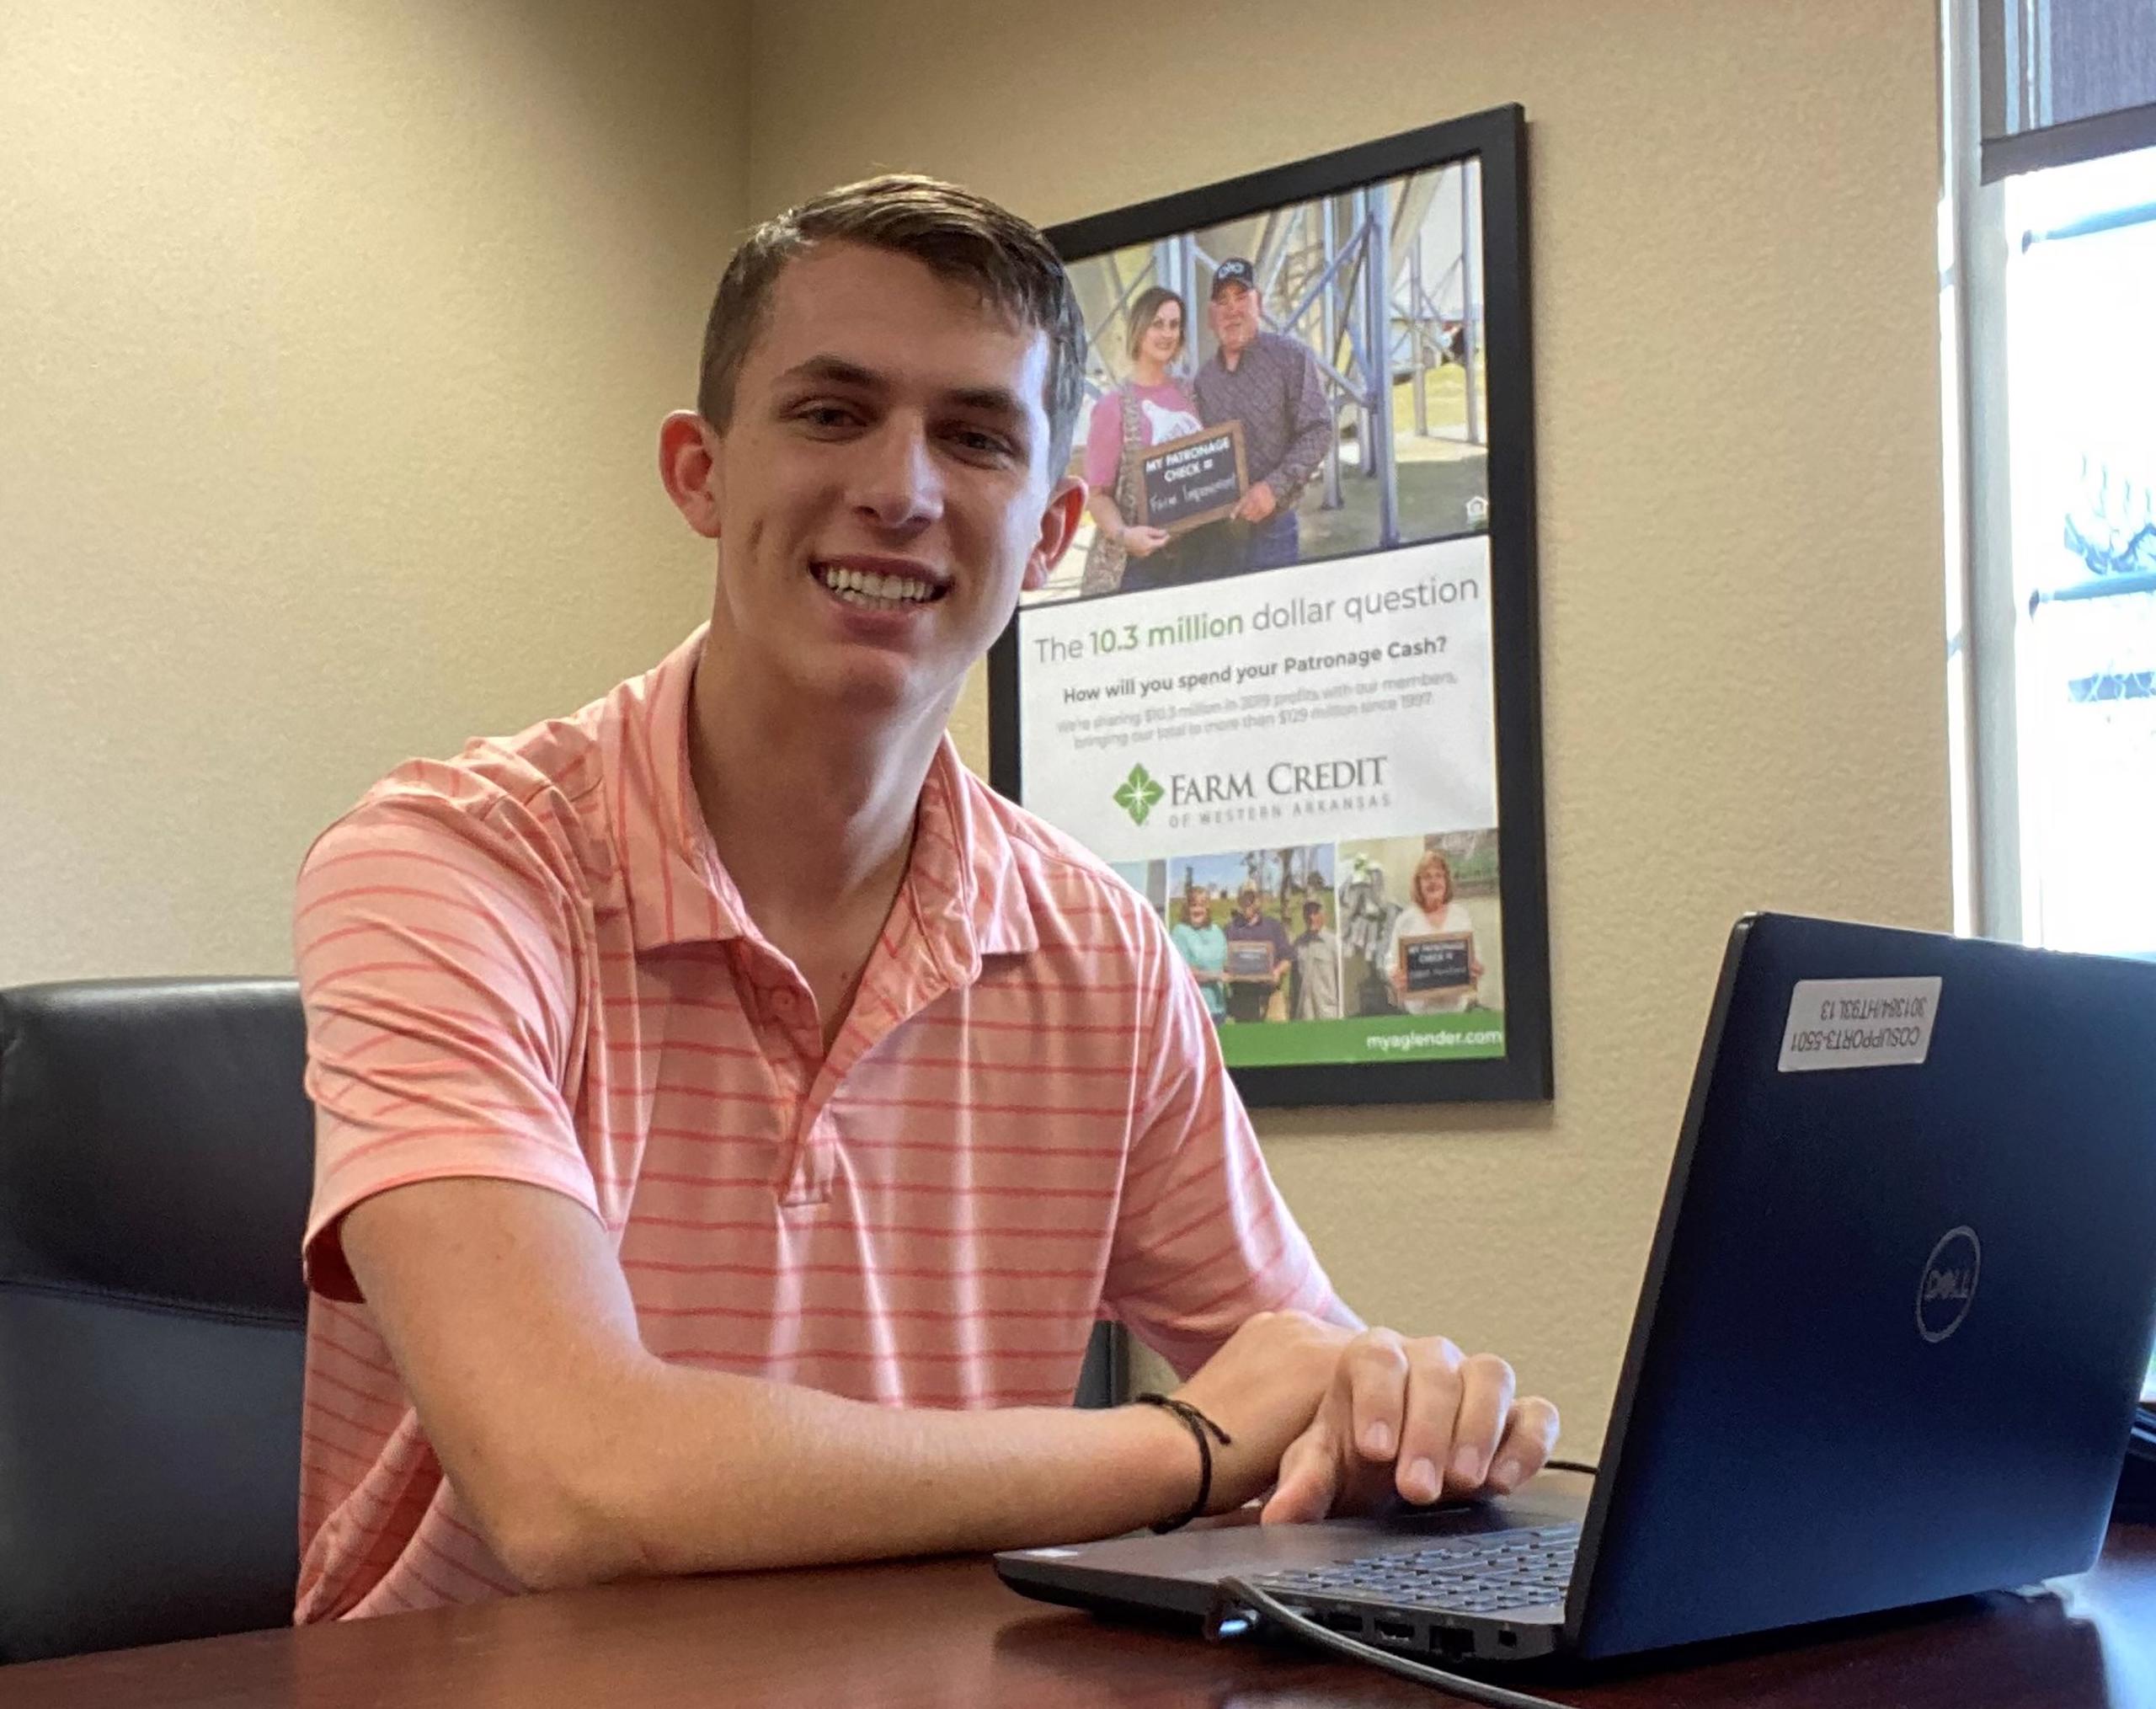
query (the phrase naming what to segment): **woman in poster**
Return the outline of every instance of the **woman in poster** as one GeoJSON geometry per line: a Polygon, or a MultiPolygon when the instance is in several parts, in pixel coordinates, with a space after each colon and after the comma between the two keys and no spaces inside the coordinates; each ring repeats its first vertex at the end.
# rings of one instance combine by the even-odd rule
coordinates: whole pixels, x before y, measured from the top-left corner
{"type": "Polygon", "coordinates": [[[1185,893],[1182,917],[1170,927],[1170,939],[1198,980],[1202,997],[1216,1028],[1225,1017],[1225,980],[1227,941],[1224,929],[1212,921],[1209,895],[1203,889],[1193,886],[1185,893]]]}
{"type": "Polygon", "coordinates": [[[1470,984],[1454,990],[1428,992],[1409,992],[1402,943],[1410,939],[1441,934],[1472,933],[1474,924],[1464,904],[1454,899],[1452,871],[1444,854],[1435,849],[1428,849],[1417,863],[1410,885],[1411,902],[1401,909],[1392,923],[1385,953],[1385,963],[1396,1000],[1406,1012],[1416,1014],[1455,1012],[1467,1008],[1476,997],[1484,964],[1470,953],[1470,984]]]}
{"type": "Polygon", "coordinates": [[[1095,405],[1086,430],[1084,472],[1096,532],[1081,573],[1081,595],[1171,585],[1182,569],[1182,543],[1162,530],[1138,524],[1140,458],[1152,445],[1202,430],[1196,405],[1169,370],[1184,350],[1186,308],[1179,294],[1157,285],[1140,292],[1129,311],[1127,350],[1131,372],[1125,384],[1103,394],[1095,405]]]}

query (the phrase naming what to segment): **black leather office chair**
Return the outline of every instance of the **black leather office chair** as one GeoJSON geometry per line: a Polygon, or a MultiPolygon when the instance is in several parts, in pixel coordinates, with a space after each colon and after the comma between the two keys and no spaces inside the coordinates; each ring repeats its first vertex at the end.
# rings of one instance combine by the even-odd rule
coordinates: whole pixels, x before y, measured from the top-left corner
{"type": "Polygon", "coordinates": [[[296,1507],[305,1303],[297,1256],[312,1180],[312,1113],[302,1087],[305,1029],[295,985],[281,980],[89,981],[0,990],[0,1663],[278,1625],[289,1621],[296,1565],[296,1507]]]}
{"type": "MultiPolygon", "coordinates": [[[[296,1566],[296,1509],[306,1298],[297,1260],[312,1176],[312,1113],[303,1092],[304,1024],[295,985],[285,980],[86,981],[0,990],[0,1663],[283,1625],[290,1617],[296,1566]]],[[[1118,1332],[1103,1323],[1092,1338],[1076,1398],[1081,1407],[1114,1404],[1121,1390],[1118,1332]]]]}

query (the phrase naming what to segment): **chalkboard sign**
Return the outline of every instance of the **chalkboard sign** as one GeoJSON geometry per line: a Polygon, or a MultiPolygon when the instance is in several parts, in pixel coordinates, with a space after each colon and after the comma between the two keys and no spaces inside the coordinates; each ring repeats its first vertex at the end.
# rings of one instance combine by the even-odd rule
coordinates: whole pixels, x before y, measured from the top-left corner
{"type": "Polygon", "coordinates": [[[1212,428],[1151,446],[1141,458],[1140,522],[1175,534],[1230,514],[1246,488],[1241,422],[1232,420],[1212,428]]]}
{"type": "Polygon", "coordinates": [[[1476,983],[1473,973],[1472,932],[1459,932],[1404,937],[1401,944],[1406,987],[1410,995],[1455,992],[1470,988],[1476,983]]]}
{"type": "Polygon", "coordinates": [[[1233,940],[1228,944],[1225,971],[1232,976],[1271,979],[1275,964],[1273,946],[1261,938],[1233,940]]]}

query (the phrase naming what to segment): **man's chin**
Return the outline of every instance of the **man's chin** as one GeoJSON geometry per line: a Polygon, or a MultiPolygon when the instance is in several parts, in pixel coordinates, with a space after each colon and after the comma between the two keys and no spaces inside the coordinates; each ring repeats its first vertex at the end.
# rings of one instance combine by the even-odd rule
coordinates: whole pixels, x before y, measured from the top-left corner
{"type": "Polygon", "coordinates": [[[851,655],[811,661],[796,677],[797,688],[804,701],[827,716],[887,723],[947,710],[956,693],[957,683],[946,681],[919,660],[846,649],[851,655]]]}

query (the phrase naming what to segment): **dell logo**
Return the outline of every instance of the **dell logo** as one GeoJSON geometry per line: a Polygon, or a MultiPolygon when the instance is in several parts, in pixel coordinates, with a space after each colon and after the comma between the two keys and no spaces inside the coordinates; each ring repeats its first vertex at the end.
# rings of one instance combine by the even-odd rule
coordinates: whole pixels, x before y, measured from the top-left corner
{"type": "Polygon", "coordinates": [[[1940,1343],[1953,1334],[1967,1316],[1975,1295],[1981,1265],[1981,1247],[1972,1229],[1965,1226],[1951,1230],[1936,1243],[1921,1271],[1917,1302],[1917,1323],[1920,1336],[1928,1343],[1940,1343]]]}

